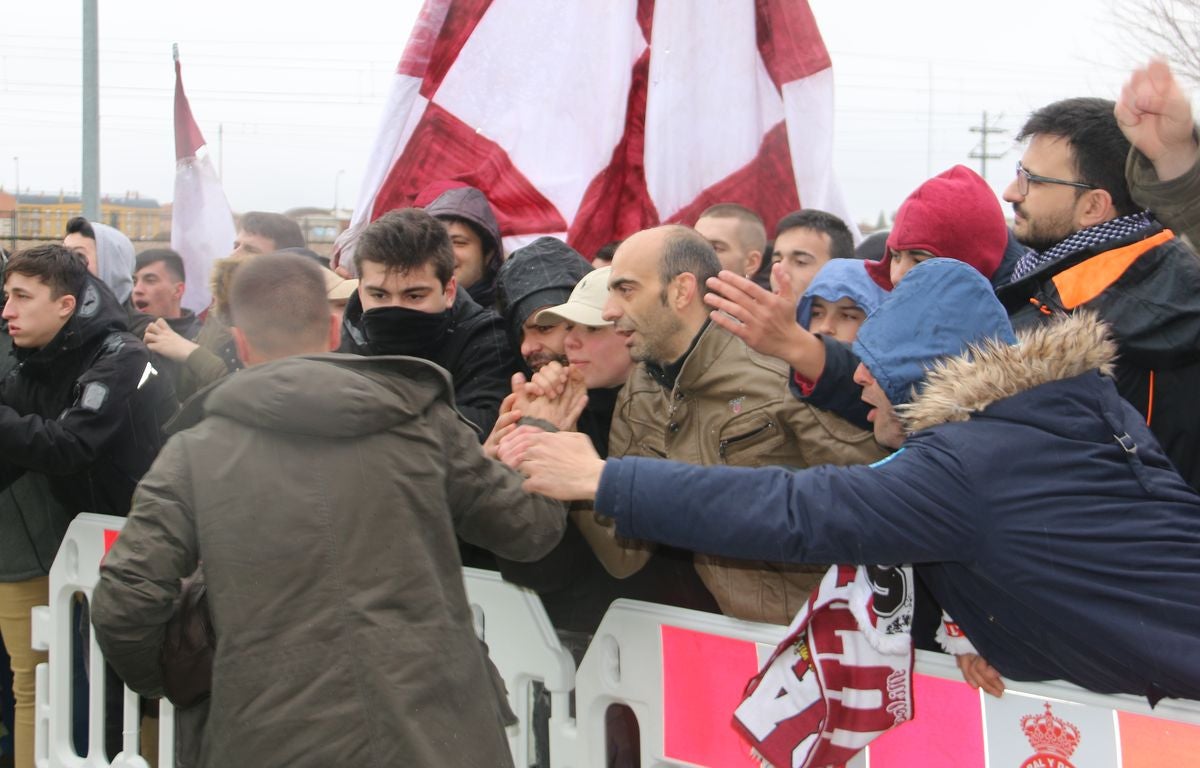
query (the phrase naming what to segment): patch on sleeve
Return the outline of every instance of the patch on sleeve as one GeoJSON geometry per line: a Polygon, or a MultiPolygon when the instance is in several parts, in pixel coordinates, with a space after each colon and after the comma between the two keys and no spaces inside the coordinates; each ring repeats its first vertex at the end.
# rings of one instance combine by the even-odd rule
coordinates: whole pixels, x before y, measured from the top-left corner
{"type": "Polygon", "coordinates": [[[108,387],[102,383],[98,382],[90,382],[84,388],[79,400],[79,407],[83,409],[98,412],[103,406],[108,397],[109,391],[108,387]]]}
{"type": "Polygon", "coordinates": [[[886,457],[869,465],[870,468],[876,468],[884,465],[893,460],[906,450],[905,446],[900,448],[900,449],[886,457]]]}
{"type": "Polygon", "coordinates": [[[106,337],[102,345],[102,354],[110,355],[118,353],[125,346],[125,339],[123,333],[113,333],[106,337]]]}

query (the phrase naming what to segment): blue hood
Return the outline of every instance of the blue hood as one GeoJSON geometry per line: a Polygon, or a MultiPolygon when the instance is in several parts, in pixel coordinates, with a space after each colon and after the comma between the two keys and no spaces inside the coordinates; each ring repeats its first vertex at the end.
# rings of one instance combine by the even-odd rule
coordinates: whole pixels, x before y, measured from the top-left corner
{"type": "Polygon", "coordinates": [[[954,259],[936,258],[924,262],[911,269],[887,299],[864,323],[853,346],[854,351],[880,385],[893,406],[909,402],[929,367],[938,359],[961,355],[971,346],[992,338],[1010,344],[1017,343],[1011,324],[990,283],[972,266],[954,259]]]}
{"type": "Polygon", "coordinates": [[[857,259],[832,259],[821,268],[801,299],[797,308],[797,322],[806,329],[810,327],[813,299],[818,297],[833,303],[847,296],[870,317],[889,295],[868,275],[865,261],[857,259]]]}

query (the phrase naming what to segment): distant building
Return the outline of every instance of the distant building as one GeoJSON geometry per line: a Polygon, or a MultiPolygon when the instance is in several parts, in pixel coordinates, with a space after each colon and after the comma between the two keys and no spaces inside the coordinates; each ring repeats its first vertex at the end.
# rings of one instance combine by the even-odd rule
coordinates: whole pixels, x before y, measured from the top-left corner
{"type": "Polygon", "coordinates": [[[298,207],[285,211],[284,215],[296,221],[299,225],[308,243],[332,243],[337,236],[349,226],[350,212],[345,210],[334,211],[330,209],[311,207],[298,207]]]}
{"type": "MultiPolygon", "coordinates": [[[[55,239],[62,238],[68,219],[82,214],[82,201],[79,196],[60,193],[56,195],[22,193],[12,194],[0,190],[0,236],[30,239],[55,239]]],[[[170,224],[170,208],[161,206],[155,199],[141,197],[134,193],[128,193],[122,197],[102,197],[100,221],[118,229],[132,240],[169,240],[170,224]]]]}

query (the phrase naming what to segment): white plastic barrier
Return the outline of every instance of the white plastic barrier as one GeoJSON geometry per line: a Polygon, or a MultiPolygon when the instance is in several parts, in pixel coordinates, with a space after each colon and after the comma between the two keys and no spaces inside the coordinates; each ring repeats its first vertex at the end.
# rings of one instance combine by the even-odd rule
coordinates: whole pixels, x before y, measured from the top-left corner
{"type": "Polygon", "coordinates": [[[575,666],[573,658],[561,645],[537,595],[530,590],[503,581],[498,573],[466,567],[464,573],[468,598],[475,614],[477,634],[488,644],[489,654],[506,682],[510,704],[521,722],[508,731],[515,766],[527,766],[533,763],[532,683],[539,680],[551,695],[551,713],[549,723],[550,756],[570,754],[574,751],[574,721],[569,718],[569,697],[575,685],[575,666]]]}
{"type": "MultiPolygon", "coordinates": [[[[570,655],[561,647],[535,594],[504,582],[495,573],[468,569],[464,579],[479,631],[507,685],[511,703],[521,722],[508,732],[516,766],[528,766],[532,759],[530,685],[539,679],[551,694],[550,745],[553,768],[599,768],[606,765],[606,711],[614,703],[631,707],[639,723],[642,767],[697,766],[758,768],[731,727],[731,715],[745,685],[782,638],[784,627],[744,622],[717,615],[621,599],[610,607],[576,674],[570,655]],[[575,685],[576,721],[569,718],[569,693],[575,685]]],[[[1001,700],[966,687],[950,657],[918,651],[914,683],[915,719],[882,737],[849,764],[853,768],[1024,765],[1138,768],[1195,764],[1200,745],[1200,702],[1163,701],[1152,711],[1142,698],[1094,694],[1065,683],[1011,683],[1001,700]],[[1042,732],[1062,734],[1051,752],[1039,739],[1042,732]]],[[[110,765],[103,755],[103,691],[102,658],[94,642],[90,646],[89,755],[80,758],[73,750],[70,681],[74,594],[92,595],[101,558],[124,523],[123,519],[86,514],[73,521],[50,573],[50,606],[34,609],[34,648],[50,651],[50,661],[37,669],[37,763],[40,768],[103,768],[110,765]]],[[[146,761],[138,755],[137,696],[125,689],[124,751],[111,764],[114,768],[144,768],[146,761]]],[[[173,710],[165,700],[160,707],[159,768],[173,768],[173,710]]]]}
{"type": "MultiPolygon", "coordinates": [[[[105,688],[104,659],[88,627],[88,653],[90,676],[88,707],[88,755],[81,757],[75,752],[72,736],[74,720],[72,708],[72,642],[77,633],[73,616],[78,592],[90,601],[98,578],[101,559],[125,522],[122,518],[91,514],[79,514],[71,524],[50,570],[49,605],[33,609],[33,648],[49,652],[49,662],[38,666],[36,676],[35,760],[39,768],[148,768],[139,748],[140,726],[138,695],[124,688],[124,718],[122,750],[110,764],[105,755],[105,688]]],[[[162,700],[160,707],[158,768],[173,768],[174,714],[170,703],[162,700]]]]}
{"type": "MultiPolygon", "coordinates": [[[[914,678],[915,719],[877,739],[849,765],[855,768],[1010,766],[1143,768],[1197,764],[1196,751],[1200,746],[1200,702],[1165,700],[1152,710],[1143,698],[1095,694],[1066,683],[1006,683],[1006,693],[1000,700],[966,686],[951,657],[919,650],[914,678]],[[1048,747],[1044,733],[1064,734],[1048,747]]],[[[609,608],[575,678],[580,766],[603,767],[604,713],[611,704],[626,704],[637,714],[641,735],[641,766],[712,766],[716,768],[759,768],[729,723],[745,686],[784,635],[785,627],[744,622],[721,616],[620,599],[609,608]]]]}

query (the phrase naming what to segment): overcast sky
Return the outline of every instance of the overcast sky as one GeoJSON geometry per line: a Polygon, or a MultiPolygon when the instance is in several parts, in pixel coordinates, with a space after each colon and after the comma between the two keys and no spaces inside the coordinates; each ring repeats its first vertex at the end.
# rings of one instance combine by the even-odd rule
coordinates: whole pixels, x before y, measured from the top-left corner
{"type": "MultiPolygon", "coordinates": [[[[324,6],[219,0],[187,5],[159,0],[126,0],[100,4],[101,192],[110,196],[134,191],[165,203],[171,198],[174,179],[171,42],[180,43],[184,79],[193,111],[223,172],[225,190],[235,210],[281,210],[298,206],[351,205],[356,197],[388,83],[421,3],[416,0],[343,0],[324,6]]],[[[1012,0],[1002,4],[939,0],[880,1],[812,0],[811,4],[833,60],[836,86],[835,168],[856,218],[873,223],[881,211],[891,211],[923,179],[960,162],[979,168],[968,156],[980,138],[968,129],[979,124],[984,110],[1006,132],[992,136],[988,151],[1008,153],[989,163],[988,178],[998,192],[1008,183],[1017,157],[1011,138],[1030,110],[1056,99],[1076,95],[1115,96],[1134,61],[1104,0],[1012,0]]],[[[0,30],[0,184],[34,192],[78,191],[80,184],[80,2],[22,3],[21,13],[8,13],[0,30]]]]}

